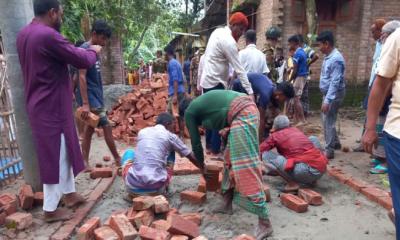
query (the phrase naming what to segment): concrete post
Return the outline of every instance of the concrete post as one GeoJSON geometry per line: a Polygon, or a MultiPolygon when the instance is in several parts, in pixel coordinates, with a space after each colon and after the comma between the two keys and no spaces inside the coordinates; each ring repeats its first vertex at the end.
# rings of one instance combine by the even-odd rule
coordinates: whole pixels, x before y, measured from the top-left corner
{"type": "Polygon", "coordinates": [[[38,163],[32,137],[31,130],[25,107],[23,79],[16,47],[16,37],[18,32],[32,20],[33,14],[32,0],[0,0],[0,28],[5,51],[5,56],[7,63],[7,71],[11,93],[11,100],[16,119],[17,129],[17,138],[20,155],[22,159],[24,176],[25,181],[33,187],[35,191],[41,190],[42,186],[40,181],[38,163]]]}

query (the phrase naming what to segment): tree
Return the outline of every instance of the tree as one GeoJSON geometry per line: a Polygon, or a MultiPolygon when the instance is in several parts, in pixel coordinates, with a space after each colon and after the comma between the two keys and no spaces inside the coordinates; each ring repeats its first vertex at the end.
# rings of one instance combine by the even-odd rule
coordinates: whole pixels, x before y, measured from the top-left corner
{"type": "Polygon", "coordinates": [[[317,15],[316,4],[315,0],[307,0],[305,1],[306,11],[306,17],[308,29],[308,38],[309,44],[312,44],[313,39],[314,39],[317,32],[317,15]]]}

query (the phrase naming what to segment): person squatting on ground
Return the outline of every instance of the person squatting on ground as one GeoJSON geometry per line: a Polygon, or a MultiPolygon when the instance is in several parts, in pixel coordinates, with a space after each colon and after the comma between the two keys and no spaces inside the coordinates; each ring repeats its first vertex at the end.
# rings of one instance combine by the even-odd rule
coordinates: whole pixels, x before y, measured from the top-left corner
{"type": "Polygon", "coordinates": [[[279,175],[288,183],[284,190],[286,192],[291,192],[299,190],[299,184],[315,185],[316,183],[326,171],[328,161],[325,155],[323,154],[321,145],[317,137],[313,136],[308,137],[301,131],[294,127],[290,127],[290,122],[287,116],[283,115],[280,115],[274,119],[273,128],[269,137],[260,146],[260,152],[263,153],[263,158],[269,175],[279,175]],[[278,150],[279,155],[271,151],[274,147],[278,150]]]}
{"type": "Polygon", "coordinates": [[[272,234],[272,227],[269,218],[269,212],[263,187],[259,149],[258,128],[259,130],[259,115],[257,107],[253,100],[244,94],[228,90],[216,90],[205,93],[192,101],[186,99],[181,103],[180,114],[185,117],[185,122],[190,134],[193,151],[201,166],[204,161],[203,149],[199,129],[200,125],[206,129],[211,129],[220,130],[221,135],[226,141],[227,145],[225,149],[224,160],[223,180],[221,188],[223,193],[224,205],[215,211],[217,212],[232,214],[232,204],[233,202],[251,213],[258,215],[259,220],[256,232],[257,239],[262,239],[272,234]]]}
{"type": "Polygon", "coordinates": [[[68,64],[78,68],[88,68],[96,63],[97,55],[101,50],[101,46],[93,45],[86,49],[77,48],[63,37],[60,33],[63,11],[61,4],[56,0],[33,0],[34,19],[17,34],[17,49],[23,75],[26,107],[39,164],[40,175],[43,186],[44,199],[43,208],[45,221],[49,222],[69,219],[72,215],[72,211],[62,208],[57,208],[62,197],[66,207],[72,207],[84,202],[84,198],[76,193],[74,177],[85,168],[80,149],[79,142],[73,118],[73,101],[72,82],[69,76],[68,64]]]}
{"type": "MultiPolygon", "coordinates": [[[[100,58],[98,56],[96,63],[88,68],[83,68],[79,69],[79,87],[77,93],[77,101],[82,110],[82,119],[85,120],[90,112],[91,112],[98,116],[100,119],[98,127],[103,129],[105,141],[114,158],[116,165],[119,165],[120,157],[115,144],[112,133],[112,127],[107,116],[107,111],[104,104],[103,89],[100,58]]],[[[111,28],[104,20],[96,20],[93,24],[91,32],[91,36],[89,40],[81,45],[81,48],[87,49],[92,45],[99,45],[104,47],[111,36],[111,28]]],[[[89,158],[92,138],[95,128],[85,124],[82,145],[82,151],[87,170],[90,171],[90,167],[89,158]]]]}

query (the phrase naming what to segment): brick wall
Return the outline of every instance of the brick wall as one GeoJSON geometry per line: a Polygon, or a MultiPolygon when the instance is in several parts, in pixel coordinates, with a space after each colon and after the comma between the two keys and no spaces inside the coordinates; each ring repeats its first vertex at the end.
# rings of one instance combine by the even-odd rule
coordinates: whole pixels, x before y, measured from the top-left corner
{"type": "Polygon", "coordinates": [[[114,84],[121,83],[121,84],[125,82],[124,71],[124,65],[122,53],[121,39],[115,33],[112,37],[107,46],[105,47],[101,56],[102,66],[102,76],[103,84],[107,85],[108,84],[114,84]]]}

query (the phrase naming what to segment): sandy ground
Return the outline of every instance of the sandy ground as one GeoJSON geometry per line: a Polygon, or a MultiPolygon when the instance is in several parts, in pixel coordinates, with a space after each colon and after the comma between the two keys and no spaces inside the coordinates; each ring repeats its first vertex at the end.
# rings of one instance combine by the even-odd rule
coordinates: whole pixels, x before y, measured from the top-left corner
{"type": "MultiPolygon", "coordinates": [[[[281,205],[279,199],[279,188],[283,187],[283,181],[276,177],[264,177],[264,182],[270,185],[271,189],[272,201],[269,205],[272,223],[274,228],[273,240],[332,240],[343,239],[362,240],[375,239],[386,240],[395,239],[395,230],[393,224],[388,220],[385,209],[369,201],[363,196],[344,185],[339,183],[329,176],[324,176],[319,182],[316,190],[324,196],[324,205],[317,207],[310,207],[308,212],[300,214],[291,211],[281,205]]],[[[210,239],[230,239],[234,236],[244,233],[252,234],[257,222],[257,217],[237,207],[234,208],[234,215],[213,214],[212,210],[221,200],[220,195],[213,193],[207,193],[207,202],[201,206],[191,205],[187,203],[182,203],[179,199],[179,192],[188,189],[197,190],[199,175],[174,177],[172,182],[170,204],[181,212],[200,212],[203,216],[203,222],[201,226],[201,232],[210,239]]],[[[386,188],[382,183],[383,176],[373,176],[368,173],[369,156],[364,153],[344,153],[337,150],[336,157],[330,164],[339,166],[356,177],[386,188]]],[[[129,208],[131,204],[123,200],[124,190],[122,179],[118,176],[113,185],[87,217],[100,216],[103,222],[109,217],[111,213],[117,210],[129,208]]],[[[59,224],[50,225],[42,223],[40,207],[33,211],[35,220],[34,228],[16,235],[0,227],[0,238],[11,239],[46,239],[59,224]]],[[[342,118],[340,127],[341,133],[342,145],[352,147],[357,145],[356,140],[360,136],[362,124],[342,118]]],[[[110,155],[103,139],[95,137],[92,147],[91,163],[101,162],[104,155],[110,155]]],[[[83,174],[78,177],[77,184],[78,191],[86,195],[91,189],[94,184],[89,178],[87,174],[83,174]]],[[[5,188],[0,191],[17,191],[19,182],[5,188]]],[[[316,115],[309,120],[314,124],[319,124],[319,119],[316,115]]],[[[128,147],[119,143],[118,147],[122,151],[128,147]]]]}

